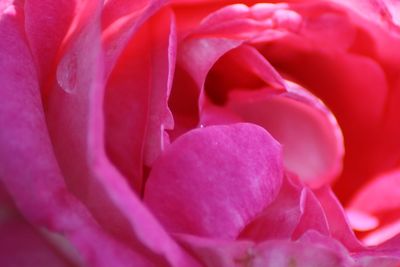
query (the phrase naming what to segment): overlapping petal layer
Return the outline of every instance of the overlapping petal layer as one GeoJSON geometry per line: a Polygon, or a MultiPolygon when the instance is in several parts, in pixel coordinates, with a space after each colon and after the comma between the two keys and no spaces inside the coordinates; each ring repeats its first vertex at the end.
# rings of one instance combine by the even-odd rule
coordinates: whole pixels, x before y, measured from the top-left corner
{"type": "Polygon", "coordinates": [[[250,124],[234,124],[226,126],[210,126],[190,131],[177,139],[154,164],[147,183],[144,197],[144,201],[169,231],[175,233],[181,233],[225,239],[235,239],[239,231],[265,207],[275,199],[280,187],[283,173],[280,146],[265,130],[258,126],[250,124]]]}

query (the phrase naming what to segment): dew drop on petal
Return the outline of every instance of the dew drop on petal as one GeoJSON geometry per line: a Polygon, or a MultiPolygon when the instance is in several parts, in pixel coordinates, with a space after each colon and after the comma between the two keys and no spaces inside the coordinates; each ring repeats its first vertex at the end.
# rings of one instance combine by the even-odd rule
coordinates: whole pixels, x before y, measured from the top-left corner
{"type": "Polygon", "coordinates": [[[77,83],[77,68],[78,66],[77,57],[75,53],[71,53],[71,54],[66,55],[62,60],[57,69],[57,75],[56,73],[57,81],[58,83],[63,90],[68,93],[73,93],[75,90],[77,83]]]}

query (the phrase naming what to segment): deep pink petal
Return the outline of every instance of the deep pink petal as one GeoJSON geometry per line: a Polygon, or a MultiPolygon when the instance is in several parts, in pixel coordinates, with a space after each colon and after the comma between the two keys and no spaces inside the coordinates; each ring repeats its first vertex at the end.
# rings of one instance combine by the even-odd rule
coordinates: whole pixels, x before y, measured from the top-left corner
{"type": "Polygon", "coordinates": [[[40,93],[33,59],[22,33],[19,29],[14,9],[10,6],[7,14],[2,16],[0,27],[0,38],[5,41],[0,43],[1,58],[0,63],[3,70],[0,74],[3,84],[0,90],[0,99],[4,100],[0,106],[0,125],[8,125],[0,130],[0,176],[4,185],[16,204],[19,210],[31,223],[62,234],[74,245],[82,256],[86,264],[90,266],[126,266],[126,262],[137,262],[139,266],[153,266],[147,259],[111,237],[100,228],[87,211],[67,190],[59,169],[48,134],[40,98],[40,93]]]}
{"type": "Polygon", "coordinates": [[[104,73],[105,77],[108,77],[113,69],[118,59],[128,43],[143,24],[165,4],[165,0],[139,0],[135,1],[119,0],[111,0],[106,1],[102,12],[101,19],[103,45],[105,52],[104,59],[106,63],[104,73]]]}
{"type": "Polygon", "coordinates": [[[238,115],[242,117],[244,121],[248,121],[262,126],[269,131],[278,141],[284,145],[283,148],[285,167],[299,176],[306,183],[314,187],[329,183],[337,176],[341,169],[341,163],[343,155],[343,141],[340,129],[333,115],[323,104],[320,100],[295,84],[287,83],[288,93],[279,94],[273,93],[267,89],[252,92],[238,91],[232,91],[227,106],[228,109],[233,111],[238,115]]]}
{"type": "Polygon", "coordinates": [[[187,236],[181,235],[177,237],[181,244],[189,251],[203,261],[204,265],[212,267],[244,266],[267,267],[295,266],[304,267],[318,267],[322,266],[337,267],[359,267],[351,257],[346,249],[338,242],[331,238],[319,235],[317,232],[311,232],[296,242],[285,240],[271,240],[256,244],[248,241],[232,242],[201,238],[193,236],[187,236]]]}
{"type": "Polygon", "coordinates": [[[329,187],[326,186],[314,191],[315,195],[316,195],[324,210],[327,220],[331,236],[341,242],[345,247],[351,251],[358,251],[363,250],[363,247],[358,239],[356,238],[354,233],[351,229],[347,218],[344,210],[342,206],[332,191],[329,187]]]}
{"type": "Polygon", "coordinates": [[[0,261],[2,266],[7,267],[16,266],[14,267],[44,266],[64,266],[76,266],[81,263],[78,255],[68,254],[73,257],[68,257],[59,250],[40,233],[39,229],[34,227],[24,220],[18,212],[11,198],[1,183],[0,184],[0,233],[1,237],[0,242],[0,261]]]}
{"type": "Polygon", "coordinates": [[[194,234],[207,237],[217,237],[227,239],[235,238],[241,229],[275,198],[281,185],[282,173],[280,146],[267,132],[260,127],[250,124],[234,124],[230,126],[213,126],[192,130],[176,140],[154,164],[147,183],[144,199],[146,203],[170,232],[194,234]]]}
{"type": "Polygon", "coordinates": [[[203,238],[198,236],[194,236],[181,234],[176,234],[175,237],[179,243],[193,255],[201,260],[205,266],[212,267],[230,267],[245,264],[249,264],[245,262],[248,258],[248,252],[251,251],[254,246],[254,243],[249,241],[231,241],[216,239],[207,238],[203,238]]]}
{"type": "Polygon", "coordinates": [[[302,215],[298,224],[293,234],[293,239],[297,239],[309,230],[313,230],[327,236],[330,236],[329,227],[325,212],[316,197],[310,189],[304,188],[302,192],[300,200],[302,215]]]}
{"type": "Polygon", "coordinates": [[[240,234],[239,239],[250,239],[259,242],[271,239],[290,239],[300,221],[302,213],[300,199],[303,186],[294,178],[287,175],[283,178],[283,182],[279,193],[276,199],[267,207],[263,210],[261,214],[248,224],[240,234]]]}
{"type": "MultiPolygon", "coordinates": [[[[98,223],[106,230],[106,234],[118,239],[123,243],[110,242],[110,251],[104,253],[104,257],[115,257],[115,260],[104,260],[97,264],[109,264],[114,261],[129,262],[136,262],[143,265],[152,263],[162,266],[170,262],[174,265],[182,265],[195,264],[192,259],[185,254],[166,233],[132,191],[125,180],[107,159],[104,149],[103,109],[102,104],[104,95],[103,66],[103,57],[101,49],[100,18],[102,2],[90,1],[85,5],[77,23],[81,27],[71,35],[57,69],[57,82],[52,89],[49,98],[47,117],[48,125],[57,159],[70,190],[84,203],[98,223]],[[122,254],[120,258],[111,255],[120,249],[122,254]],[[148,253],[148,257],[144,258],[137,251],[141,253],[148,253]],[[127,251],[125,245],[132,249],[127,251]]],[[[86,235],[95,235],[95,230],[88,231],[86,235]]],[[[72,205],[69,200],[63,205],[72,205]]],[[[40,150],[32,149],[35,153],[40,150]]],[[[93,240],[100,239],[93,236],[93,240]]],[[[97,261],[96,256],[92,261],[97,261]]],[[[102,253],[99,249],[97,254],[102,253]]]]}
{"type": "Polygon", "coordinates": [[[324,212],[319,202],[311,191],[299,182],[296,178],[288,174],[284,177],[281,189],[276,199],[268,206],[251,222],[250,222],[240,234],[239,239],[249,239],[258,242],[275,239],[282,239],[293,240],[297,239],[302,235],[309,230],[314,230],[320,233],[328,236],[330,234],[324,212]]]}
{"type": "Polygon", "coordinates": [[[173,128],[173,119],[168,107],[168,98],[172,83],[175,62],[176,46],[174,17],[170,12],[165,11],[158,14],[146,23],[135,36],[124,51],[109,78],[105,95],[106,133],[106,142],[108,154],[113,162],[128,178],[138,193],[142,191],[143,181],[143,164],[149,166],[169,142],[169,138],[165,131],[173,128]]]}
{"type": "Polygon", "coordinates": [[[40,81],[44,83],[45,82],[52,77],[56,60],[57,54],[72,22],[78,8],[78,2],[67,0],[58,1],[56,6],[52,0],[40,1],[34,1],[30,0],[25,2],[24,12],[25,18],[25,28],[28,41],[32,51],[33,56],[39,68],[40,81]]]}
{"type": "MultiPolygon", "coordinates": [[[[271,93],[276,93],[285,91],[286,85],[283,79],[263,56],[253,47],[246,45],[242,45],[237,48],[233,49],[222,56],[213,66],[207,76],[205,83],[205,93],[212,103],[219,105],[224,104],[228,99],[229,92],[240,87],[240,89],[255,90],[264,87],[271,87],[271,93]]],[[[208,113],[207,106],[203,107],[201,115],[202,117],[208,113]]],[[[208,103],[203,103],[204,105],[208,103]]]]}
{"type": "Polygon", "coordinates": [[[178,51],[177,66],[170,101],[170,106],[174,115],[175,127],[171,133],[172,139],[196,126],[199,124],[199,112],[204,100],[204,95],[203,93],[205,80],[208,73],[215,62],[224,54],[240,45],[243,41],[215,38],[191,38],[189,37],[182,42],[178,51]]]}
{"type": "Polygon", "coordinates": [[[1,219],[0,224],[0,233],[1,237],[0,242],[0,258],[1,266],[6,267],[28,267],[32,266],[55,267],[77,266],[70,263],[59,254],[57,252],[34,228],[20,218],[6,219],[1,219]]]}
{"type": "Polygon", "coordinates": [[[354,262],[346,249],[338,242],[332,238],[320,235],[318,232],[311,231],[296,242],[280,241],[268,241],[261,243],[255,248],[254,253],[256,256],[253,263],[256,267],[269,266],[286,266],[317,267],[321,266],[344,267],[354,267],[354,262]]]}

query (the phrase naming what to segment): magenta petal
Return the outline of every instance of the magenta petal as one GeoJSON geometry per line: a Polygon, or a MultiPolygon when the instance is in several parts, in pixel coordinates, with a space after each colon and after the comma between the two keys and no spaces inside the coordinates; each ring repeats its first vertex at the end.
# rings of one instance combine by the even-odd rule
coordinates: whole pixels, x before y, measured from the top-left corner
{"type": "Polygon", "coordinates": [[[49,266],[61,267],[71,266],[72,262],[78,263],[80,261],[74,259],[71,262],[56,250],[56,248],[49,243],[40,232],[22,218],[16,209],[11,197],[6,192],[1,183],[0,184],[0,262],[2,267],[12,267],[49,266]]]}
{"type": "Polygon", "coordinates": [[[339,201],[329,187],[325,186],[325,187],[320,188],[314,192],[322,206],[324,210],[327,220],[330,232],[332,237],[340,241],[345,247],[351,251],[356,251],[363,250],[363,247],[356,237],[354,233],[351,229],[347,218],[344,210],[339,201]]]}
{"type": "Polygon", "coordinates": [[[330,235],[326,218],[323,210],[319,202],[312,192],[307,188],[300,184],[297,178],[287,174],[284,178],[281,189],[276,199],[268,206],[251,222],[247,226],[240,234],[239,239],[250,239],[259,242],[274,239],[297,239],[306,232],[311,229],[325,235],[330,235]]]}
{"type": "Polygon", "coordinates": [[[193,130],[177,139],[154,164],[147,183],[144,200],[168,230],[175,233],[186,233],[209,237],[216,237],[228,239],[235,238],[241,229],[265,207],[274,200],[280,187],[282,178],[281,153],[280,146],[265,130],[258,126],[250,124],[235,124],[228,126],[212,126],[193,130]]]}
{"type": "Polygon", "coordinates": [[[334,240],[330,238],[322,237],[315,233],[314,237],[301,239],[295,242],[281,241],[268,241],[261,243],[255,248],[254,253],[255,257],[252,266],[259,267],[291,266],[302,267],[318,267],[322,266],[327,267],[355,267],[354,262],[344,247],[334,240]]]}
{"type": "Polygon", "coordinates": [[[5,220],[1,219],[0,224],[0,261],[2,267],[29,267],[33,266],[52,267],[60,267],[75,266],[66,260],[62,255],[58,254],[54,247],[50,244],[30,225],[21,219],[16,217],[16,218],[5,220]]]}
{"type": "Polygon", "coordinates": [[[249,223],[239,236],[240,239],[249,239],[258,242],[264,241],[270,239],[290,239],[300,220],[302,213],[300,199],[303,186],[299,184],[297,180],[285,174],[280,191],[276,199],[257,216],[253,221],[249,223]]]}
{"type": "Polygon", "coordinates": [[[269,131],[279,142],[283,144],[284,162],[287,169],[296,174],[306,183],[314,187],[317,187],[330,182],[337,176],[341,169],[342,159],[344,153],[343,144],[343,140],[340,129],[333,115],[323,104],[319,99],[295,84],[291,83],[287,83],[288,93],[276,94],[267,89],[260,91],[249,92],[241,91],[232,91],[227,107],[239,115],[246,121],[252,122],[260,125],[269,131]]]}
{"type": "Polygon", "coordinates": [[[67,0],[58,1],[56,5],[53,0],[38,1],[26,0],[24,9],[25,21],[25,28],[28,41],[34,58],[39,67],[39,73],[42,82],[46,82],[51,76],[52,68],[54,67],[57,54],[61,46],[61,44],[69,28],[79,1],[67,0]]]}
{"type": "Polygon", "coordinates": [[[313,230],[318,232],[321,234],[328,236],[330,235],[328,223],[325,214],[325,212],[316,197],[310,189],[304,188],[301,195],[300,201],[301,205],[302,215],[298,224],[293,234],[293,239],[296,239],[302,235],[309,230],[313,230]]]}
{"type": "Polygon", "coordinates": [[[223,240],[207,238],[203,238],[198,236],[195,236],[180,234],[173,235],[181,245],[192,254],[196,257],[200,258],[204,265],[208,267],[224,267],[241,266],[241,264],[246,264],[246,260],[248,257],[248,252],[251,251],[254,246],[254,243],[249,241],[239,241],[223,240]]]}
{"type": "Polygon", "coordinates": [[[102,36],[105,53],[104,57],[105,63],[105,77],[108,77],[113,69],[120,55],[128,43],[143,24],[160,9],[166,0],[137,0],[133,1],[127,0],[110,0],[105,2],[101,16],[102,36]]]}
{"type": "Polygon", "coordinates": [[[159,13],[146,23],[127,46],[116,65],[108,80],[105,98],[106,147],[108,154],[113,162],[128,178],[137,192],[141,192],[143,180],[143,164],[149,166],[169,142],[169,138],[165,131],[173,128],[173,119],[168,106],[168,99],[174,71],[176,48],[175,24],[173,14],[167,10],[159,13]]]}
{"type": "Polygon", "coordinates": [[[0,75],[3,84],[0,88],[0,98],[3,102],[0,106],[0,125],[8,125],[0,130],[0,178],[19,210],[30,222],[56,232],[61,233],[76,247],[87,265],[95,267],[108,266],[126,266],[126,261],[137,262],[139,266],[149,266],[149,262],[145,258],[118,242],[100,228],[87,211],[69,192],[66,187],[53,152],[53,148],[47,132],[47,128],[41,104],[39,87],[32,57],[23,37],[23,33],[18,31],[19,27],[10,6],[10,13],[3,15],[0,24],[0,51],[0,63],[2,71],[0,75]]]}
{"type": "Polygon", "coordinates": [[[322,266],[327,267],[359,267],[351,257],[348,252],[340,243],[333,239],[328,237],[322,236],[315,232],[311,232],[296,242],[285,240],[270,240],[257,244],[247,241],[233,242],[201,238],[192,236],[178,235],[177,238],[182,245],[189,251],[196,256],[200,258],[205,266],[216,267],[248,266],[261,267],[318,267],[322,266]]]}
{"type": "MultiPolygon", "coordinates": [[[[131,189],[124,178],[109,161],[104,150],[104,123],[103,119],[104,77],[103,57],[100,31],[101,29],[100,16],[103,5],[101,1],[89,1],[87,6],[85,19],[81,29],[72,36],[57,68],[57,82],[52,89],[49,99],[48,109],[46,113],[48,125],[57,159],[69,188],[86,206],[96,220],[106,232],[106,234],[121,241],[135,251],[145,252],[148,260],[160,266],[168,264],[182,266],[190,264],[197,265],[186,253],[179,248],[146,208],[131,189]]],[[[127,254],[126,259],[116,258],[125,262],[130,260],[127,254]]],[[[106,260],[103,264],[110,264],[106,260]]]]}

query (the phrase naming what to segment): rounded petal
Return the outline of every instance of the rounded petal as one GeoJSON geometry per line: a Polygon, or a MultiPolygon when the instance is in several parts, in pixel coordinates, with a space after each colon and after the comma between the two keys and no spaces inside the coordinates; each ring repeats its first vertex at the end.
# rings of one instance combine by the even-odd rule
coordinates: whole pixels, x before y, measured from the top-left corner
{"type": "Polygon", "coordinates": [[[271,93],[268,89],[250,92],[240,91],[232,91],[227,107],[238,115],[242,117],[244,121],[248,121],[262,126],[270,132],[279,142],[283,144],[283,151],[285,167],[290,171],[298,175],[303,181],[311,186],[316,187],[332,182],[341,171],[342,159],[344,154],[343,143],[343,138],[339,127],[333,115],[323,103],[317,98],[300,87],[292,83],[288,83],[288,92],[280,94],[271,93]]]}
{"type": "Polygon", "coordinates": [[[144,201],[170,232],[195,234],[201,236],[232,239],[236,237],[241,229],[265,207],[274,200],[279,190],[282,178],[281,153],[280,146],[265,130],[258,126],[250,124],[235,124],[228,126],[212,126],[193,130],[177,139],[154,164],[146,185],[144,201]]]}

